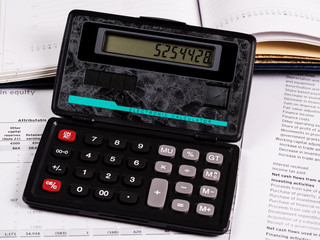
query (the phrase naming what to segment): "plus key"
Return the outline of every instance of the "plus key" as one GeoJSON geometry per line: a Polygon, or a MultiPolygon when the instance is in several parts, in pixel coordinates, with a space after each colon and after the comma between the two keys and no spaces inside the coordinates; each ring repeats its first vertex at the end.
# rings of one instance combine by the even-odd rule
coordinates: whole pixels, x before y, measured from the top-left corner
{"type": "Polygon", "coordinates": [[[166,198],[168,189],[168,181],[164,179],[156,178],[154,178],[151,183],[149,190],[149,192],[147,202],[148,206],[156,208],[163,208],[165,203],[166,198]]]}

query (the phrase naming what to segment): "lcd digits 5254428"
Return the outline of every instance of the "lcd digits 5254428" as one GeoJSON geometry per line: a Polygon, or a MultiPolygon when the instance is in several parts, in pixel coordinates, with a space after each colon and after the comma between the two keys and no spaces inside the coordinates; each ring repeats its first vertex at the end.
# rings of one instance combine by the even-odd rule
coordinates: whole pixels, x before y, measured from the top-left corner
{"type": "Polygon", "coordinates": [[[110,34],[106,34],[104,40],[102,51],[109,53],[119,54],[145,58],[150,59],[154,59],[162,61],[166,61],[192,65],[206,67],[210,68],[213,64],[214,49],[191,45],[187,45],[174,42],[165,42],[144,38],[130,37],[110,34]]]}

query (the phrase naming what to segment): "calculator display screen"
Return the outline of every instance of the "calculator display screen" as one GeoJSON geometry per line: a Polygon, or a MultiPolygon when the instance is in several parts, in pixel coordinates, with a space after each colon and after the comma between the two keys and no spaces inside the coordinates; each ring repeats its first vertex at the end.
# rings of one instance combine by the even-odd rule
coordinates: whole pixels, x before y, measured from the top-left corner
{"type": "Polygon", "coordinates": [[[206,48],[190,45],[181,44],[176,42],[170,42],[158,41],[144,38],[132,37],[110,34],[106,34],[104,39],[104,43],[102,49],[105,52],[132,56],[158,60],[163,61],[173,62],[211,68],[213,64],[214,49],[206,48]]]}

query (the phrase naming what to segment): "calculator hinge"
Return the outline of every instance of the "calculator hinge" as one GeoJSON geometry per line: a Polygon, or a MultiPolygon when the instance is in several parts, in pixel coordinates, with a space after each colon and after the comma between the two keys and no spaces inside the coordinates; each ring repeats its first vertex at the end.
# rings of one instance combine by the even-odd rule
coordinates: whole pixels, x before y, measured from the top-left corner
{"type": "Polygon", "coordinates": [[[146,21],[150,23],[151,22],[156,23],[173,25],[180,26],[186,26],[186,23],[184,22],[174,20],[170,19],[154,17],[140,16],[140,18],[142,21],[146,21]]]}
{"type": "Polygon", "coordinates": [[[212,142],[217,142],[218,140],[218,138],[214,136],[211,136],[203,134],[196,134],[195,137],[197,140],[204,140],[212,142]]]}
{"type": "Polygon", "coordinates": [[[73,115],[72,118],[74,120],[87,123],[93,123],[95,122],[94,118],[89,117],[84,115],[73,115]]]}

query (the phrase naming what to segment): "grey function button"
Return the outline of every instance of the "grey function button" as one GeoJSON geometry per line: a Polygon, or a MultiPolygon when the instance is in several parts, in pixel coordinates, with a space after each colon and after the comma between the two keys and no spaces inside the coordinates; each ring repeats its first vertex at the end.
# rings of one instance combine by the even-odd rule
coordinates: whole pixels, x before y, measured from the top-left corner
{"type": "Polygon", "coordinates": [[[212,199],[216,199],[218,190],[217,189],[216,187],[204,185],[205,186],[201,186],[199,194],[203,197],[212,199]]]}
{"type": "Polygon", "coordinates": [[[172,164],[168,162],[162,161],[157,161],[155,165],[155,171],[160,173],[171,174],[172,170],[172,164]]]}
{"type": "Polygon", "coordinates": [[[186,177],[194,178],[196,175],[196,168],[194,166],[186,165],[181,165],[179,168],[179,175],[186,177]]]}
{"type": "Polygon", "coordinates": [[[206,160],[207,162],[212,164],[221,165],[223,162],[223,155],[219,153],[213,152],[208,152],[206,156],[206,160]]]}
{"type": "Polygon", "coordinates": [[[193,190],[193,185],[191,183],[183,182],[177,182],[175,186],[175,191],[178,193],[182,194],[191,195],[193,190]]]}
{"type": "Polygon", "coordinates": [[[171,208],[176,211],[186,213],[188,212],[190,207],[190,203],[188,201],[179,199],[174,199],[172,203],[171,208]]]}
{"type": "Polygon", "coordinates": [[[182,155],[183,159],[194,161],[198,161],[199,159],[200,154],[198,150],[187,148],[183,150],[182,155]]]}
{"type": "Polygon", "coordinates": [[[202,203],[198,203],[197,206],[196,210],[197,214],[205,216],[212,217],[214,213],[214,206],[211,204],[202,203]]]}
{"type": "Polygon", "coordinates": [[[174,158],[176,153],[176,148],[174,146],[166,145],[160,145],[158,151],[158,153],[159,155],[171,158],[174,158]]]}
{"type": "Polygon", "coordinates": [[[206,168],[208,169],[204,169],[203,174],[203,178],[207,180],[212,181],[218,182],[220,180],[220,176],[221,174],[219,170],[214,169],[210,169],[206,168]]]}
{"type": "Polygon", "coordinates": [[[165,203],[166,198],[168,189],[168,181],[164,179],[156,178],[154,178],[151,183],[149,190],[149,192],[147,201],[147,205],[151,207],[159,208],[163,208],[165,203]]]}

